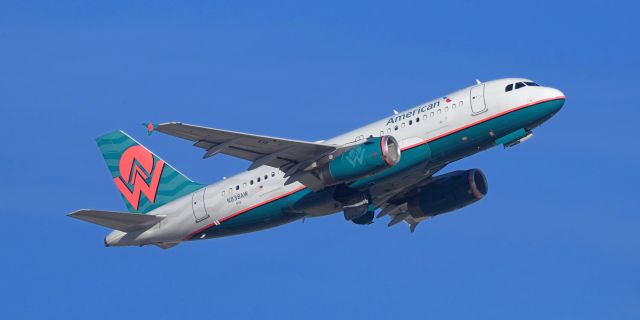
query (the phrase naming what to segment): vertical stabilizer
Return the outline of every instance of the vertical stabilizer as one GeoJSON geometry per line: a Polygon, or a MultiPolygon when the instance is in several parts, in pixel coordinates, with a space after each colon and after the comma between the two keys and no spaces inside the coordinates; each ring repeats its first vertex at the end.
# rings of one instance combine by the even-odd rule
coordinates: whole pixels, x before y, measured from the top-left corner
{"type": "Polygon", "coordinates": [[[133,213],[145,213],[203,187],[203,185],[194,182],[137,142],[123,131],[115,131],[96,138],[97,144],[112,175],[114,183],[121,194],[129,211],[133,213]]]}

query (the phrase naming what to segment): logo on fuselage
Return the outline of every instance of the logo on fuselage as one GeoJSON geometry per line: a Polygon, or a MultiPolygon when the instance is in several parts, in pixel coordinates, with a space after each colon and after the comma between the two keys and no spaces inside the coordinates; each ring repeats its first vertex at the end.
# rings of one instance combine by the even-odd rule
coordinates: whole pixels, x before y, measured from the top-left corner
{"type": "Polygon", "coordinates": [[[140,202],[141,194],[144,194],[151,203],[155,203],[155,200],[163,169],[165,164],[163,160],[159,159],[154,163],[154,156],[148,150],[141,146],[137,145],[129,148],[122,154],[119,163],[120,176],[114,178],[114,182],[119,190],[134,210],[138,210],[140,202]]]}
{"type": "MultiPolygon", "coordinates": [[[[394,116],[389,118],[386,125],[394,124],[404,120],[413,118],[413,117],[421,114],[440,106],[440,100],[430,103],[426,103],[413,109],[408,111],[401,114],[398,114],[394,116]]],[[[445,97],[447,102],[451,102],[451,99],[445,97]]]]}

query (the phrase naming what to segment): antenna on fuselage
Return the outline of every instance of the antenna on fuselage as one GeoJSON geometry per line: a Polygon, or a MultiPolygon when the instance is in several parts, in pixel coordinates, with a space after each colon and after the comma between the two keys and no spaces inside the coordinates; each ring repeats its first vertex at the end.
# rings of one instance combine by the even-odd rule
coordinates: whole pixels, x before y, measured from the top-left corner
{"type": "Polygon", "coordinates": [[[394,114],[397,115],[399,112],[395,109],[393,109],[394,114]]]}
{"type": "Polygon", "coordinates": [[[477,79],[475,80],[477,84],[479,84],[483,83],[479,80],[477,79]]]}

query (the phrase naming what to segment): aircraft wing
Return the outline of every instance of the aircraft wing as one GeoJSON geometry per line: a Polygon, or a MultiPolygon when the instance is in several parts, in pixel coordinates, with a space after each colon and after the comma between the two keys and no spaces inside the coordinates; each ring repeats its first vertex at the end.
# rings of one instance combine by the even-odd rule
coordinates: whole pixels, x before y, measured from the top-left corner
{"type": "Polygon", "coordinates": [[[176,122],[155,125],[152,130],[157,131],[194,142],[194,146],[207,150],[202,158],[208,158],[220,153],[247,160],[252,161],[249,170],[265,165],[277,168],[291,168],[296,165],[314,161],[336,150],[336,147],[310,142],[250,134],[204,127],[176,122]]]}

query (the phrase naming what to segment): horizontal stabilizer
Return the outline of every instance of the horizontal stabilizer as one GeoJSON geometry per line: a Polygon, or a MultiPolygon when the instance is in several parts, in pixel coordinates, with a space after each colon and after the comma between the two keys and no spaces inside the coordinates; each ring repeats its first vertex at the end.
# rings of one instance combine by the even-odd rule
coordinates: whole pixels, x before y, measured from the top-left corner
{"type": "Polygon", "coordinates": [[[125,232],[130,232],[146,230],[155,225],[162,220],[165,216],[160,216],[141,214],[136,214],[119,212],[83,209],[68,214],[70,217],[89,222],[103,226],[108,228],[125,232]]]}

